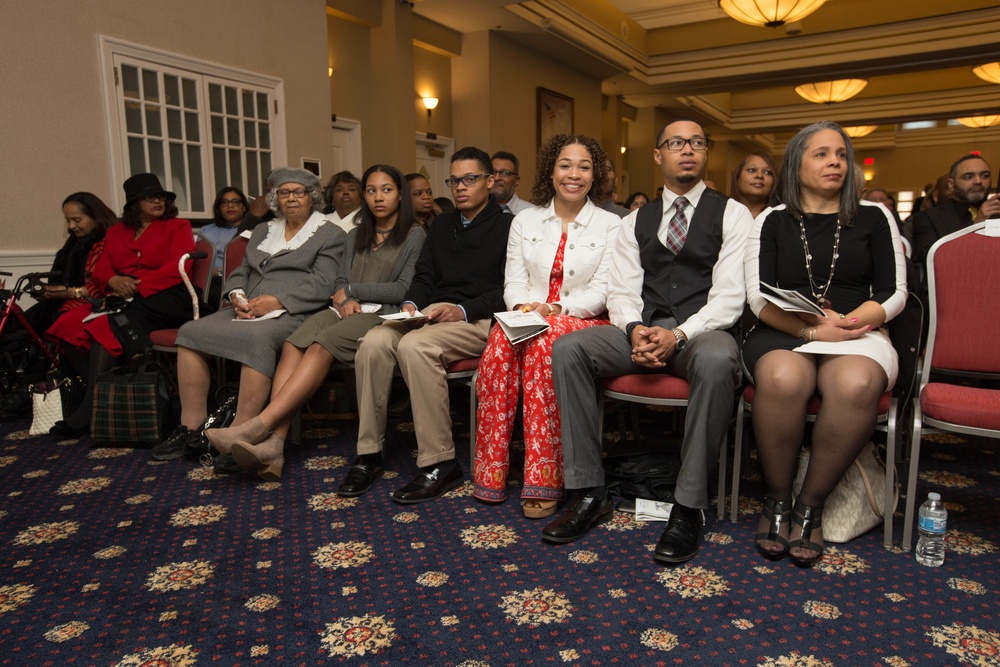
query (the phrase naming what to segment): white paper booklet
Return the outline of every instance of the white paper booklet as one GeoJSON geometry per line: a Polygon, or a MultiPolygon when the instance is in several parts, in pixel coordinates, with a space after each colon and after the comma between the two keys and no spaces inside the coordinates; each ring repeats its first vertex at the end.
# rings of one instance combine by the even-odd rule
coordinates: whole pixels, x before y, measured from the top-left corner
{"type": "Polygon", "coordinates": [[[276,318],[288,311],[285,309],[276,309],[265,314],[254,318],[244,319],[234,317],[232,320],[242,322],[257,322],[276,318]]]}
{"type": "Polygon", "coordinates": [[[494,313],[499,325],[512,344],[516,344],[529,339],[543,333],[550,328],[549,323],[535,310],[527,312],[517,311],[508,311],[494,313]]]}
{"type": "Polygon", "coordinates": [[[826,313],[818,306],[804,297],[798,291],[778,288],[760,281],[761,291],[761,295],[769,301],[786,311],[791,312],[800,312],[813,314],[826,317],[826,313]]]}
{"type": "Polygon", "coordinates": [[[637,521],[668,521],[673,505],[672,503],[662,502],[639,498],[637,498],[635,505],[635,517],[637,521]]]}
{"type": "Polygon", "coordinates": [[[412,313],[412,315],[405,311],[400,311],[400,312],[387,315],[380,315],[381,318],[388,321],[403,321],[416,323],[426,321],[429,317],[417,310],[412,313]]]}

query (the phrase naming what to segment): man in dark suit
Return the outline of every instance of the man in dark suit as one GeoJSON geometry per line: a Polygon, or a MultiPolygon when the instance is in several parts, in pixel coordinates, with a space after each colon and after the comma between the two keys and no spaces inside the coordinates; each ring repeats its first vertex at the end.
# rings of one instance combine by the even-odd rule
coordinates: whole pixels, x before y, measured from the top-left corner
{"type": "Polygon", "coordinates": [[[504,311],[503,287],[507,239],[513,215],[503,211],[490,192],[494,179],[492,162],[487,152],[468,146],[454,153],[447,185],[451,188],[457,210],[438,216],[431,225],[401,310],[405,313],[423,312],[427,320],[387,322],[369,331],[361,341],[355,360],[359,411],[358,457],[338,489],[339,496],[361,496],[382,473],[382,450],[385,438],[388,395],[397,366],[410,391],[420,471],[413,481],[394,491],[392,500],[406,505],[433,500],[461,484],[462,472],[455,456],[446,372],[448,363],[478,356],[484,351],[494,311],[504,311]]]}
{"type": "Polygon", "coordinates": [[[562,424],[566,488],[578,491],[564,513],[544,528],[542,538],[559,544],[581,538],[589,528],[610,518],[614,507],[604,482],[595,398],[598,378],[637,373],[667,373],[687,379],[691,385],[674,506],[654,554],[657,560],[674,564],[692,559],[699,549],[708,499],[708,477],[728,430],[738,376],[738,346],[732,330],[741,317],[746,297],[743,266],[744,245],[754,221],[747,208],[704,185],[708,142],[699,123],[679,120],[660,130],[653,155],[663,174],[665,188],[661,197],[624,218],[614,252],[607,306],[614,327],[594,327],[562,336],[554,343],[552,370],[562,424]]]}
{"type": "Polygon", "coordinates": [[[969,154],[956,161],[951,167],[949,179],[953,192],[951,198],[938,205],[915,214],[912,219],[913,260],[917,263],[924,266],[929,249],[936,241],[967,226],[1000,215],[1000,197],[988,198],[991,187],[991,173],[989,164],[978,155],[969,154]]]}

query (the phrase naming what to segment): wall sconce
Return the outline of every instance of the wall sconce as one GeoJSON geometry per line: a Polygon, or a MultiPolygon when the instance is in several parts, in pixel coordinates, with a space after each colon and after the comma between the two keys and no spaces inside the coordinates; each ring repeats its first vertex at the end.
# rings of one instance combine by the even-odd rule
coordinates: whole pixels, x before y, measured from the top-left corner
{"type": "Polygon", "coordinates": [[[422,102],[427,111],[428,119],[430,119],[432,114],[432,110],[436,108],[439,103],[439,99],[435,97],[422,97],[422,102]]]}
{"type": "Polygon", "coordinates": [[[334,70],[333,66],[329,66],[328,69],[328,77],[332,78],[332,75],[334,70]]]}

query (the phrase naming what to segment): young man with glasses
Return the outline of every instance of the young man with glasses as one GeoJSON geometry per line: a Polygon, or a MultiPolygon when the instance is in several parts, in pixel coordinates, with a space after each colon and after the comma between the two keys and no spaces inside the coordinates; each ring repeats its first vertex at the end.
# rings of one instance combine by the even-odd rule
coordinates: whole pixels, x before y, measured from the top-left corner
{"type": "Polygon", "coordinates": [[[515,191],[520,182],[519,169],[519,160],[514,154],[504,151],[497,151],[492,157],[494,184],[491,190],[501,208],[515,216],[523,210],[532,206],[532,204],[520,199],[515,191]]]}
{"type": "Polygon", "coordinates": [[[543,540],[562,544],[583,537],[591,527],[611,518],[614,506],[604,479],[595,399],[599,378],[642,373],[666,373],[686,379],[691,384],[681,449],[681,464],[670,518],[653,554],[656,560],[674,564],[692,559],[699,549],[708,499],[708,478],[727,434],[738,375],[737,327],[746,301],[742,254],[753,220],[747,208],[704,185],[708,144],[700,124],[679,120],[660,130],[653,155],[664,176],[663,196],[624,218],[614,250],[607,307],[613,327],[594,327],[563,335],[553,344],[552,371],[560,414],[573,416],[561,424],[566,488],[578,491],[566,512],[543,529],[543,540]]]}
{"type": "Polygon", "coordinates": [[[433,500],[461,484],[463,473],[455,458],[446,369],[451,362],[480,356],[484,351],[493,313],[504,310],[503,287],[507,240],[512,214],[504,212],[489,191],[495,182],[490,155],[479,149],[466,146],[452,155],[450,175],[444,182],[451,189],[457,211],[438,216],[429,230],[401,311],[412,314],[418,311],[428,317],[414,322],[387,322],[369,331],[362,340],[355,359],[359,412],[358,456],[338,490],[338,494],[351,497],[363,495],[383,472],[382,450],[385,438],[387,401],[394,373],[398,366],[410,392],[420,471],[413,481],[392,493],[392,500],[406,505],[433,500]]]}

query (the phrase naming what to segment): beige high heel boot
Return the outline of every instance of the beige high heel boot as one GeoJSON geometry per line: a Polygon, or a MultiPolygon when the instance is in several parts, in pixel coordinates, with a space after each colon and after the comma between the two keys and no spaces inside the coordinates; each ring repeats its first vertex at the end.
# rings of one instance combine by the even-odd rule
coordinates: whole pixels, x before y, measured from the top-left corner
{"type": "Polygon", "coordinates": [[[237,463],[245,469],[256,469],[258,477],[266,481],[280,481],[284,464],[283,452],[284,440],[272,433],[268,438],[255,445],[239,441],[233,444],[231,452],[237,463]]]}
{"type": "Polygon", "coordinates": [[[238,426],[218,429],[207,429],[203,434],[215,449],[224,454],[229,453],[234,443],[238,441],[253,445],[263,441],[272,432],[264,426],[264,424],[258,416],[238,426]]]}

